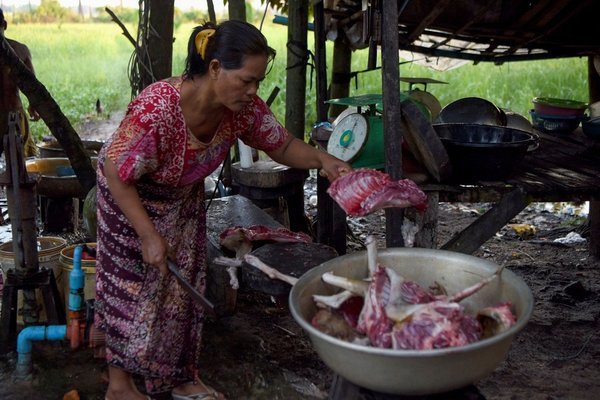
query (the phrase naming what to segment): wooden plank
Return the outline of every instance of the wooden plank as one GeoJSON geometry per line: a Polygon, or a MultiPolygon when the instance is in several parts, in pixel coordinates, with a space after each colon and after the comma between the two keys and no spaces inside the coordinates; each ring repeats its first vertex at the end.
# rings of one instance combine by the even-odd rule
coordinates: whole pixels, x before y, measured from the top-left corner
{"type": "Polygon", "coordinates": [[[465,229],[452,237],[449,241],[444,244],[441,248],[446,250],[455,251],[467,254],[471,254],[475,251],[498,231],[508,222],[524,209],[530,202],[525,192],[521,188],[517,188],[511,192],[508,193],[494,206],[465,229]]]}
{"type": "Polygon", "coordinates": [[[406,100],[401,103],[402,121],[402,130],[406,141],[412,153],[419,162],[437,182],[443,181],[451,176],[451,167],[449,157],[442,142],[430,123],[412,101],[406,100]]]}

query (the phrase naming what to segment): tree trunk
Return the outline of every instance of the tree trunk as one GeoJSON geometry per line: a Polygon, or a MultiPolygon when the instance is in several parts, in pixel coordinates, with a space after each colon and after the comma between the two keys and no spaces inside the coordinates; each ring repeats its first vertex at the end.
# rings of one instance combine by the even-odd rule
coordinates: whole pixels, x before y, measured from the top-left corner
{"type": "Polygon", "coordinates": [[[163,0],[161,1],[151,1],[146,3],[150,10],[149,16],[152,29],[147,31],[147,44],[148,52],[151,62],[152,70],[157,81],[170,77],[172,72],[173,34],[174,8],[174,1],[163,0]]]}
{"type": "Polygon", "coordinates": [[[82,197],[96,184],[96,175],[89,156],[87,156],[80,138],[54,99],[44,86],[18,57],[5,39],[3,35],[0,35],[0,64],[8,66],[11,70],[11,74],[16,81],[18,87],[37,111],[42,119],[59,142],[68,157],[78,179],[83,189],[82,197]]]}
{"type": "Polygon", "coordinates": [[[229,20],[239,20],[246,21],[246,15],[245,0],[229,0],[228,3],[229,20]]]}
{"type": "Polygon", "coordinates": [[[304,141],[305,131],[306,73],[307,37],[308,9],[308,2],[301,0],[289,0],[288,5],[289,16],[288,35],[287,66],[286,81],[286,102],[285,125],[286,129],[296,137],[304,141]]]}
{"type": "MultiPolygon", "coordinates": [[[[351,66],[352,54],[351,50],[347,45],[341,35],[338,35],[334,43],[333,62],[332,75],[330,91],[330,99],[349,97],[349,90],[351,66]]],[[[329,109],[330,117],[335,118],[347,107],[333,104],[329,109]]]]}

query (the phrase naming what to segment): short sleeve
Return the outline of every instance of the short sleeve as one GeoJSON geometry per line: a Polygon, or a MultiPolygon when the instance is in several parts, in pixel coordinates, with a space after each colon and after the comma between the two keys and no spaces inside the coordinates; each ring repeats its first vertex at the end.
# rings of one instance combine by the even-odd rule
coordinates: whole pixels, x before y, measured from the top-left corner
{"type": "Polygon", "coordinates": [[[240,136],[244,143],[250,146],[263,151],[272,151],[277,149],[282,146],[290,134],[279,122],[264,101],[257,96],[255,96],[252,103],[242,112],[250,114],[246,116],[247,120],[251,121],[249,129],[244,131],[240,136]]]}
{"type": "Polygon", "coordinates": [[[144,175],[152,173],[160,166],[160,147],[161,135],[168,125],[171,96],[172,86],[164,82],[160,82],[149,86],[135,99],[130,103],[125,117],[114,135],[107,151],[107,156],[115,163],[121,180],[126,183],[135,183],[144,175]]]}

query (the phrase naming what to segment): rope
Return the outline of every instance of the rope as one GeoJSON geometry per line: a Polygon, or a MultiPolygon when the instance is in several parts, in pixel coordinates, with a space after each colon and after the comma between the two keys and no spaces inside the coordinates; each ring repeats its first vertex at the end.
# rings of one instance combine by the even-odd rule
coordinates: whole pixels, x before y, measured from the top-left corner
{"type": "Polygon", "coordinates": [[[310,67],[310,88],[312,91],[313,75],[315,69],[314,54],[304,46],[304,44],[298,41],[289,41],[286,45],[287,49],[295,56],[299,59],[296,63],[286,68],[288,70],[303,66],[310,67]]]}

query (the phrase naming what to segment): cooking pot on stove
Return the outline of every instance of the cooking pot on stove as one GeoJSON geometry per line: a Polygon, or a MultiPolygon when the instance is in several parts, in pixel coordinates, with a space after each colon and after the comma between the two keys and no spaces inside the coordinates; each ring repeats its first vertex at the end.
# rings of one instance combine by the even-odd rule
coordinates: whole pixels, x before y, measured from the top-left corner
{"type": "MultiPolygon", "coordinates": [[[[469,313],[500,302],[511,301],[518,321],[510,329],[496,335],[464,346],[430,350],[398,350],[370,347],[341,340],[317,330],[310,322],[317,310],[312,297],[314,294],[325,295],[335,294],[341,290],[323,282],[321,277],[325,272],[356,279],[367,278],[367,253],[363,251],[335,258],[316,267],[303,275],[291,290],[289,299],[291,312],[296,321],[308,334],[315,350],[324,362],[335,372],[356,385],[380,392],[404,395],[421,395],[446,392],[467,386],[487,376],[505,359],[515,334],[525,326],[533,311],[533,297],[531,291],[521,278],[507,269],[502,270],[501,275],[475,294],[465,299],[461,303],[469,313]]],[[[447,289],[448,293],[455,293],[494,273],[499,267],[490,261],[459,253],[433,249],[411,248],[390,248],[379,251],[378,262],[425,287],[437,282],[447,289]]]]}
{"type": "Polygon", "coordinates": [[[460,183],[467,183],[482,180],[502,180],[511,176],[528,151],[534,151],[538,146],[538,137],[532,133],[509,127],[478,124],[434,124],[433,127],[439,136],[448,154],[452,165],[453,175],[452,179],[460,183]]]}

